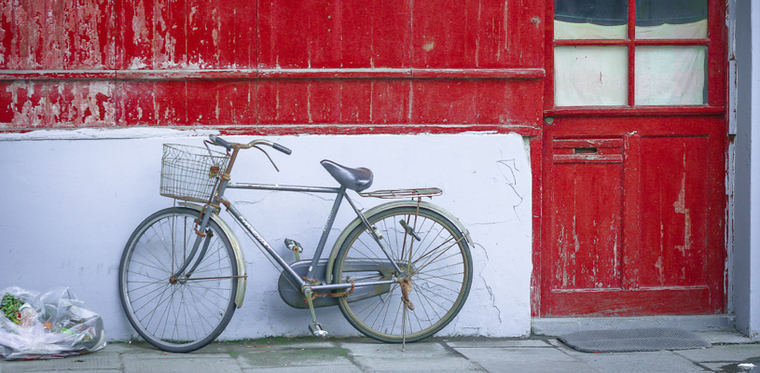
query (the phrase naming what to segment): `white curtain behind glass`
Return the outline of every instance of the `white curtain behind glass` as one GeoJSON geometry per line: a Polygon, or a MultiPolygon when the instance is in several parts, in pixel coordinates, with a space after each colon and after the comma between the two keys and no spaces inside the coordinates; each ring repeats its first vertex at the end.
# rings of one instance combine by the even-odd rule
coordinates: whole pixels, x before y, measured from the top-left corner
{"type": "MultiPolygon", "coordinates": [[[[569,47],[561,46],[555,48],[555,106],[627,105],[627,48],[611,46],[596,47],[569,47]]],[[[706,48],[701,46],[637,46],[635,60],[635,105],[697,105],[706,103],[706,48]]],[[[625,38],[626,25],[611,26],[555,21],[555,39],[578,39],[625,38]]],[[[636,37],[649,39],[658,38],[681,39],[706,37],[707,27],[706,19],[697,22],[681,24],[665,24],[647,27],[636,27],[636,37]]]]}

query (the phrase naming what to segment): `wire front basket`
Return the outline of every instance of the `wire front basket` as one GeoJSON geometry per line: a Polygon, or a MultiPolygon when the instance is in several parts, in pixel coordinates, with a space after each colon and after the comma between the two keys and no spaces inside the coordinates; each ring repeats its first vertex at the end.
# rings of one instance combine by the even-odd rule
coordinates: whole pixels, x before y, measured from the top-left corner
{"type": "Polygon", "coordinates": [[[225,172],[229,161],[229,156],[224,153],[213,151],[203,147],[175,144],[164,144],[162,160],[160,194],[164,196],[182,200],[204,203],[208,201],[214,191],[217,179],[225,172]]]}

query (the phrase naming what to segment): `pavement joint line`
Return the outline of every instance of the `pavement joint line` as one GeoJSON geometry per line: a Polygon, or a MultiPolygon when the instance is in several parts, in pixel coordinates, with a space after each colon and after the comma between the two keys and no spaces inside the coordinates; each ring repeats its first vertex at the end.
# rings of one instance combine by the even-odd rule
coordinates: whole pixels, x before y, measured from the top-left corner
{"type": "Polygon", "coordinates": [[[552,348],[571,358],[576,361],[583,362],[583,361],[574,356],[567,351],[571,350],[578,353],[585,354],[593,354],[591,353],[585,352],[572,349],[571,347],[566,345],[558,340],[557,340],[556,344],[551,344],[552,348]]]}
{"type": "Polygon", "coordinates": [[[708,371],[714,371],[714,370],[705,365],[702,364],[704,363],[708,363],[710,362],[698,361],[693,360],[682,354],[679,351],[675,350],[670,350],[669,352],[676,356],[680,357],[690,362],[699,368],[704,369],[708,371]]]}
{"type": "Polygon", "coordinates": [[[461,353],[454,348],[448,345],[449,344],[445,341],[441,341],[437,342],[444,348],[444,350],[448,351],[451,353],[464,359],[479,369],[485,372],[489,371],[482,366],[482,365],[477,362],[471,360],[465,355],[461,353]]]}
{"type": "MultiPolygon", "coordinates": [[[[697,362],[693,362],[696,366],[706,371],[710,372],[714,372],[715,370],[707,366],[697,362]]],[[[731,363],[726,363],[726,365],[729,364],[731,363]]]]}
{"type": "Polygon", "coordinates": [[[124,372],[125,370],[124,356],[123,352],[119,352],[118,354],[120,367],[121,372],[124,372]]]}
{"type": "Polygon", "coordinates": [[[349,362],[350,362],[360,370],[367,373],[372,371],[369,368],[364,366],[355,359],[354,355],[352,350],[344,348],[342,344],[343,343],[336,340],[331,342],[336,345],[338,345],[336,346],[347,351],[346,357],[349,362]]]}

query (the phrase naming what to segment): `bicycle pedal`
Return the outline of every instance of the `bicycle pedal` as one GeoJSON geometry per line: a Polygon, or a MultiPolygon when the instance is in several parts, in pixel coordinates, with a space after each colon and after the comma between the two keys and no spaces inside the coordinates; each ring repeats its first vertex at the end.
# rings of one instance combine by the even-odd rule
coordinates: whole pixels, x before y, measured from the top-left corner
{"type": "Polygon", "coordinates": [[[309,329],[313,336],[321,338],[325,338],[327,337],[329,333],[325,330],[322,328],[321,324],[317,323],[311,323],[313,324],[309,324],[309,329]]]}
{"type": "Polygon", "coordinates": [[[302,245],[298,242],[294,240],[287,238],[284,241],[285,246],[291,251],[293,252],[296,258],[296,260],[300,260],[300,255],[303,251],[302,245]]]}

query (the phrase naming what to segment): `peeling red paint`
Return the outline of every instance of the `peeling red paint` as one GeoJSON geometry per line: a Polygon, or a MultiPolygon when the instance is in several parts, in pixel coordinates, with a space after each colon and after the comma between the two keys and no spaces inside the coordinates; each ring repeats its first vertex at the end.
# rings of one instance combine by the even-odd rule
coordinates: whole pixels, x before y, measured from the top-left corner
{"type": "Polygon", "coordinates": [[[537,125],[541,115],[541,101],[528,99],[541,94],[540,42],[509,49],[509,40],[541,40],[541,30],[522,27],[531,21],[519,15],[529,12],[532,18],[540,14],[541,3],[470,0],[460,3],[394,1],[382,3],[349,3],[337,0],[310,2],[245,0],[211,3],[203,1],[149,0],[53,0],[47,1],[9,0],[0,5],[0,79],[8,81],[6,98],[0,97],[4,130],[58,127],[144,125],[181,126],[295,124],[397,124],[401,129],[406,124],[440,124],[537,125]],[[434,48],[421,48],[427,39],[434,40],[434,48]],[[525,29],[532,37],[508,31],[525,29]]]}
{"type": "Polygon", "coordinates": [[[552,125],[542,131],[551,147],[543,156],[544,167],[542,208],[545,220],[542,241],[546,249],[542,252],[541,273],[542,288],[540,302],[541,316],[577,315],[604,315],[691,314],[720,312],[725,308],[723,288],[724,266],[723,223],[724,117],[704,116],[617,117],[613,116],[556,118],[552,125]]]}
{"type": "Polygon", "coordinates": [[[86,126],[103,126],[112,124],[114,120],[114,107],[111,98],[113,94],[113,83],[100,81],[86,82],[82,81],[64,82],[41,82],[17,81],[4,86],[4,93],[2,102],[10,108],[5,114],[7,126],[38,128],[64,128],[86,126]]]}

